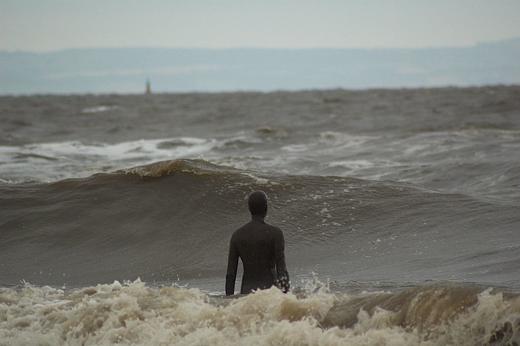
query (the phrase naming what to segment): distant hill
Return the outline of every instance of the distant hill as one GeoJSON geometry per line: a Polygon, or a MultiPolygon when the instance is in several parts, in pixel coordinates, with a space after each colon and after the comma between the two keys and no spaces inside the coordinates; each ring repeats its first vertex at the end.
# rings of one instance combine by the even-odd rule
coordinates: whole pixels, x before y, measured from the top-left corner
{"type": "Polygon", "coordinates": [[[458,86],[492,84],[520,84],[520,38],[508,40],[482,43],[469,47],[414,49],[195,49],[137,48],[74,49],[43,53],[17,52],[0,52],[0,94],[68,93],[144,92],[146,78],[150,79],[153,91],[217,91],[334,88],[409,87],[454,85],[458,86]]]}

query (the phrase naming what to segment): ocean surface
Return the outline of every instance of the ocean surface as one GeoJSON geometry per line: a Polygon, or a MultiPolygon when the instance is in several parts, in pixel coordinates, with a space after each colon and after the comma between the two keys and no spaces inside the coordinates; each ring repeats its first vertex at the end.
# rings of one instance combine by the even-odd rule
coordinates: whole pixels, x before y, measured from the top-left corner
{"type": "Polygon", "coordinates": [[[256,92],[134,95],[0,96],[0,345],[96,345],[100,344],[257,345],[519,345],[520,333],[520,86],[492,86],[488,87],[352,91],[340,90],[260,93],[256,92]],[[248,220],[247,194],[259,188],[268,194],[270,206],[267,221],[280,227],[286,236],[286,259],[294,291],[285,295],[275,288],[245,296],[223,297],[228,245],[232,232],[248,220]]]}

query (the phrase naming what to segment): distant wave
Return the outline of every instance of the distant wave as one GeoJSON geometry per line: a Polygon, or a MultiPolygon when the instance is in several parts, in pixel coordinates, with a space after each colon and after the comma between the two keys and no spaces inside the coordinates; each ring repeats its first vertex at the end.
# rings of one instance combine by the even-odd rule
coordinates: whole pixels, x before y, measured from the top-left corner
{"type": "Polygon", "coordinates": [[[240,171],[229,167],[219,166],[203,160],[190,160],[180,159],[178,160],[162,161],[146,165],[134,167],[127,169],[119,170],[115,172],[116,174],[135,175],[142,177],[162,177],[171,175],[177,173],[190,173],[199,175],[208,174],[216,174],[230,172],[238,173],[240,171]]]}
{"type": "Polygon", "coordinates": [[[14,284],[24,279],[37,284],[81,285],[140,277],[148,281],[169,281],[177,279],[218,278],[223,275],[228,241],[232,231],[248,220],[249,215],[245,201],[250,192],[257,189],[266,191],[270,199],[269,221],[280,226],[286,234],[289,265],[297,275],[308,275],[312,270],[340,281],[392,279],[403,271],[407,273],[405,280],[447,279],[447,274],[462,281],[505,282],[514,286],[519,280],[515,281],[508,243],[497,243],[497,252],[483,245],[495,237],[497,228],[504,232],[516,230],[519,221],[517,208],[488,204],[460,194],[442,194],[392,182],[379,182],[339,177],[274,175],[216,165],[202,160],[183,159],[156,163],[83,178],[69,179],[47,184],[0,185],[0,262],[4,264],[1,284],[14,284]],[[467,242],[466,253],[461,253],[458,244],[463,241],[467,242]],[[472,239],[466,239],[467,228],[472,230],[472,239]],[[367,268],[367,257],[372,265],[367,268]],[[500,223],[489,222],[499,219],[500,223]]]}

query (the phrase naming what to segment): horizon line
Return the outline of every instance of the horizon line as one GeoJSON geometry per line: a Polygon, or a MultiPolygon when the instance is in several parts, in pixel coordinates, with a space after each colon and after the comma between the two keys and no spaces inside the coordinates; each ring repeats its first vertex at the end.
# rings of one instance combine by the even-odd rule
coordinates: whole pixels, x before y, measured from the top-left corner
{"type": "Polygon", "coordinates": [[[50,54],[71,51],[102,50],[144,49],[161,50],[186,50],[215,51],[248,50],[273,50],[286,51],[309,50],[370,50],[374,51],[381,50],[418,50],[441,49],[466,49],[476,47],[481,45],[503,43],[518,41],[520,42],[520,36],[514,36],[508,38],[485,41],[478,41],[474,43],[465,45],[443,45],[406,47],[390,46],[370,46],[366,47],[360,46],[343,47],[333,46],[303,46],[299,47],[239,46],[214,47],[192,46],[138,46],[96,46],[74,47],[60,48],[44,50],[8,49],[0,49],[0,53],[9,53],[14,54],[18,53],[37,54],[50,54]]]}
{"type": "MultiPolygon", "coordinates": [[[[428,90],[443,89],[471,89],[494,88],[516,88],[520,87],[520,83],[476,83],[474,84],[441,84],[437,85],[395,86],[383,86],[353,87],[337,87],[315,88],[311,87],[307,88],[284,88],[262,89],[231,89],[211,90],[207,89],[173,90],[157,90],[151,93],[151,95],[210,94],[225,94],[248,93],[268,94],[277,93],[325,92],[334,91],[357,92],[384,91],[428,90]]],[[[130,95],[147,97],[144,91],[100,91],[96,92],[90,91],[84,92],[46,92],[0,93],[0,98],[19,97],[56,97],[79,96],[87,95],[96,96],[116,95],[121,96],[130,95]]]]}

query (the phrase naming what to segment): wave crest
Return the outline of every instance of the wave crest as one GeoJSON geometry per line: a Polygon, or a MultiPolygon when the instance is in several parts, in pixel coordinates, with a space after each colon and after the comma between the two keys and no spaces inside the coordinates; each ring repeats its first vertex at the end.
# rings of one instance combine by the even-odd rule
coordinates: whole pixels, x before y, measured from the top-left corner
{"type": "Polygon", "coordinates": [[[129,175],[134,175],[142,177],[151,177],[156,178],[168,176],[178,173],[188,173],[200,175],[220,174],[230,172],[238,172],[238,170],[232,168],[216,165],[204,160],[198,159],[191,160],[185,159],[180,159],[176,160],[171,160],[155,162],[150,164],[119,170],[114,173],[118,174],[129,175]]]}

